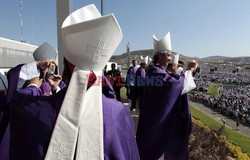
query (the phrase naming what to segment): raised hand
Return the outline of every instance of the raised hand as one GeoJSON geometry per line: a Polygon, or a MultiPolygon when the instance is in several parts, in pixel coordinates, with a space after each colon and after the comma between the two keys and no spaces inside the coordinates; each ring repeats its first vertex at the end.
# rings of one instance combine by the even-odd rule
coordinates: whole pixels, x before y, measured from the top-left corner
{"type": "Polygon", "coordinates": [[[52,78],[48,78],[48,82],[52,88],[52,90],[56,90],[58,85],[59,85],[60,81],[61,83],[62,77],[59,75],[54,75],[52,78]]]}
{"type": "Polygon", "coordinates": [[[195,60],[193,60],[188,63],[188,67],[187,70],[195,71],[197,69],[198,65],[197,61],[195,60]]]}

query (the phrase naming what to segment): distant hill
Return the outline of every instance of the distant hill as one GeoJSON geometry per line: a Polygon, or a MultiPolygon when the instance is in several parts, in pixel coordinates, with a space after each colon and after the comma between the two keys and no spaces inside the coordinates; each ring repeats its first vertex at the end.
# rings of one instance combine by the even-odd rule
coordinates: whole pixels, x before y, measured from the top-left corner
{"type": "Polygon", "coordinates": [[[250,64],[250,57],[232,57],[234,58],[229,58],[224,60],[224,62],[230,62],[240,64],[250,64]]]}
{"type": "MultiPolygon", "coordinates": [[[[214,62],[225,63],[244,64],[250,64],[250,57],[235,57],[217,56],[212,56],[204,58],[190,57],[180,54],[180,60],[184,61],[185,62],[195,59],[196,60],[199,62],[209,62],[213,63],[214,62]]],[[[148,56],[151,58],[153,57],[154,50],[152,49],[144,49],[146,50],[141,50],[131,51],[130,54],[130,61],[132,61],[134,59],[140,61],[140,57],[143,56],[143,57],[148,56]]],[[[115,55],[111,57],[110,62],[115,62],[120,65],[122,65],[122,68],[127,68],[128,58],[128,53],[124,53],[120,55],[115,55]]]]}
{"type": "MultiPolygon", "coordinates": [[[[130,61],[132,61],[134,59],[138,60],[139,61],[140,61],[140,57],[143,56],[143,57],[148,56],[151,58],[153,57],[154,50],[152,49],[144,49],[146,50],[141,50],[131,51],[130,54],[130,61]]],[[[115,55],[111,57],[110,62],[116,62],[118,64],[122,65],[122,68],[126,68],[127,67],[128,59],[128,53],[124,53],[120,55],[115,55]]],[[[183,62],[189,61],[193,59],[199,60],[199,58],[193,57],[188,57],[181,54],[180,55],[180,60],[185,61],[183,62]]]]}
{"type": "Polygon", "coordinates": [[[250,64],[250,57],[233,57],[217,56],[211,56],[209,57],[203,58],[200,60],[206,61],[221,62],[227,63],[242,64],[250,64]]]}
{"type": "Polygon", "coordinates": [[[231,57],[219,56],[211,56],[209,57],[201,58],[202,60],[209,61],[213,61],[224,60],[229,58],[231,57]]]}

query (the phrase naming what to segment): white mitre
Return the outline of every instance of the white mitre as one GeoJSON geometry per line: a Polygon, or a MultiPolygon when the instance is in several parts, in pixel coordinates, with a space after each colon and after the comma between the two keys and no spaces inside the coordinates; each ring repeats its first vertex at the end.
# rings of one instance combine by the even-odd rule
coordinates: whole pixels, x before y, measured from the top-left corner
{"type": "Polygon", "coordinates": [[[172,62],[174,65],[178,65],[179,59],[179,53],[173,52],[172,51],[173,59],[172,57],[172,62]]]}
{"type": "Polygon", "coordinates": [[[57,52],[56,51],[51,45],[46,42],[44,43],[37,48],[34,52],[33,55],[35,61],[56,61],[57,56],[57,52]]]}
{"type": "Polygon", "coordinates": [[[159,40],[155,35],[153,35],[154,51],[155,55],[156,54],[162,51],[167,51],[172,52],[172,54],[173,54],[173,64],[178,64],[179,58],[179,54],[174,52],[173,52],[172,51],[171,41],[170,32],[168,32],[163,38],[159,40]]]}
{"type": "Polygon", "coordinates": [[[149,57],[147,56],[143,58],[142,56],[142,60],[141,63],[148,64],[149,62],[149,57]]]}
{"type": "Polygon", "coordinates": [[[103,122],[102,91],[102,85],[93,85],[87,90],[88,77],[90,70],[94,71],[97,78],[102,77],[102,70],[121,41],[122,37],[122,33],[119,25],[113,14],[102,16],[93,3],[76,11],[69,15],[65,20],[62,26],[62,41],[64,49],[64,55],[68,61],[75,65],[75,68],[73,73],[59,114],[57,120],[46,156],[45,160],[58,159],[71,160],[75,159],[94,160],[103,160],[104,158],[103,122]]]}
{"type": "Polygon", "coordinates": [[[172,51],[171,42],[170,32],[168,32],[163,38],[159,40],[155,35],[153,35],[154,51],[156,53],[162,51],[172,51]]]}
{"type": "Polygon", "coordinates": [[[102,70],[110,58],[120,42],[122,38],[122,33],[117,21],[113,14],[102,16],[93,4],[82,8],[74,12],[69,16],[67,17],[62,26],[62,30],[63,44],[65,52],[65,56],[68,61],[77,66],[84,69],[94,70],[102,70]]]}

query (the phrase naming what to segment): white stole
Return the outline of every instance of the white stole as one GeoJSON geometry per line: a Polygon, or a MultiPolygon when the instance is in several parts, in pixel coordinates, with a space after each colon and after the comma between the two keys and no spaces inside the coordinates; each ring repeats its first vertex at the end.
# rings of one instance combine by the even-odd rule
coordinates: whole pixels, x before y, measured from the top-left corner
{"type": "Polygon", "coordinates": [[[185,77],[182,91],[181,95],[182,95],[189,92],[190,91],[196,88],[196,83],[195,85],[194,79],[192,75],[192,71],[191,70],[187,70],[184,75],[185,75],[185,77]]]}
{"type": "MultiPolygon", "coordinates": [[[[45,160],[73,160],[76,154],[76,160],[80,159],[89,160],[95,159],[96,160],[104,160],[103,141],[103,124],[102,101],[102,93],[101,84],[98,86],[94,85],[87,90],[88,76],[91,72],[82,70],[77,67],[76,66],[72,75],[68,89],[66,94],[57,119],[46,155],[45,160]],[[75,150],[77,145],[77,151],[75,150]]],[[[100,71],[95,73],[98,79],[102,75],[100,71]]]]}
{"type": "Polygon", "coordinates": [[[83,113],[81,117],[77,147],[76,160],[103,160],[104,158],[103,132],[103,120],[102,99],[102,71],[98,71],[100,72],[94,72],[97,77],[96,83],[91,86],[86,93],[85,97],[83,113]],[[99,84],[97,83],[100,82],[99,84]]]}

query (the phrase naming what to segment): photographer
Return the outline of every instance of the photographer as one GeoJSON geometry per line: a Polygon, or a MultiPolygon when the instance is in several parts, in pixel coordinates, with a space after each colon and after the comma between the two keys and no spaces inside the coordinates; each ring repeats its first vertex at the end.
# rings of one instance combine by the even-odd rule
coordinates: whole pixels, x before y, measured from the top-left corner
{"type": "Polygon", "coordinates": [[[22,93],[26,95],[37,96],[41,96],[41,95],[45,96],[49,96],[55,93],[56,93],[66,86],[62,80],[62,77],[55,72],[57,71],[55,63],[52,61],[38,61],[37,64],[38,64],[37,67],[39,71],[40,69],[40,75],[39,77],[35,77],[28,81],[26,83],[27,86],[22,88],[19,92],[20,93],[22,93]],[[43,68],[45,65],[47,67],[43,68]],[[42,68],[40,67],[41,65],[43,67],[42,68]]]}
{"type": "Polygon", "coordinates": [[[46,42],[45,42],[34,51],[33,55],[35,62],[24,64],[21,68],[17,89],[20,93],[22,93],[26,95],[39,96],[43,95],[46,96],[52,95],[54,93],[58,92],[58,91],[66,86],[64,82],[60,81],[63,79],[62,78],[61,76],[57,74],[57,67],[55,62],[56,60],[57,54],[54,48],[51,46],[46,42]]]}

